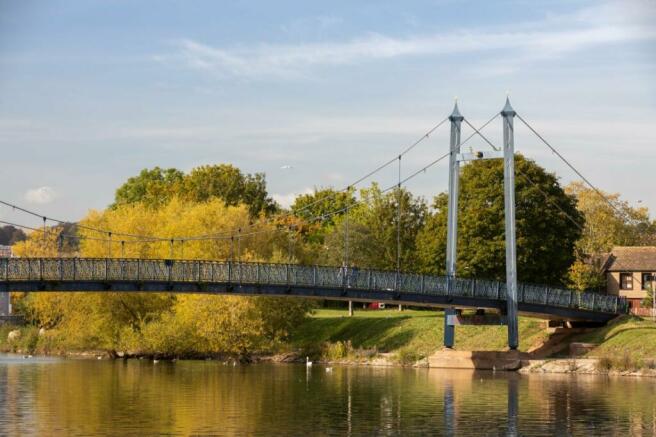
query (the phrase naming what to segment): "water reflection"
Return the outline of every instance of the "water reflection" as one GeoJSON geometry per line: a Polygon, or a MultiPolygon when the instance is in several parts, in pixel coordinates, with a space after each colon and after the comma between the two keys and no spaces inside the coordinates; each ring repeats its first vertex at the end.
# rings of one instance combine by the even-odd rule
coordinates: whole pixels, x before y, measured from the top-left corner
{"type": "Polygon", "coordinates": [[[644,379],[536,375],[525,377],[512,373],[497,373],[416,369],[337,367],[330,373],[320,366],[270,365],[226,366],[216,362],[161,362],[157,364],[145,361],[32,361],[0,357],[0,435],[191,434],[248,435],[390,435],[411,434],[456,436],[465,435],[522,436],[529,435],[655,435],[656,381],[644,379]]]}

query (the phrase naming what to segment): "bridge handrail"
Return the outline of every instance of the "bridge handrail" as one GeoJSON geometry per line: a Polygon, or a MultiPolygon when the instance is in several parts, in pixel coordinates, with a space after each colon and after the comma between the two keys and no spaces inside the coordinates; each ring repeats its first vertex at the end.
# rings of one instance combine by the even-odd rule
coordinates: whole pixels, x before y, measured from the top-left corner
{"type": "MultiPolygon", "coordinates": [[[[447,296],[446,277],[440,276],[377,270],[328,266],[228,261],[118,258],[76,258],[0,258],[0,280],[5,282],[24,281],[145,281],[283,285],[311,287],[345,288],[371,291],[375,290],[447,296]]],[[[615,314],[628,313],[627,300],[616,296],[582,292],[524,283],[518,285],[518,302],[523,303],[587,310],[615,314]]],[[[456,278],[453,296],[506,300],[506,284],[498,281],[461,278],[456,278]]]]}

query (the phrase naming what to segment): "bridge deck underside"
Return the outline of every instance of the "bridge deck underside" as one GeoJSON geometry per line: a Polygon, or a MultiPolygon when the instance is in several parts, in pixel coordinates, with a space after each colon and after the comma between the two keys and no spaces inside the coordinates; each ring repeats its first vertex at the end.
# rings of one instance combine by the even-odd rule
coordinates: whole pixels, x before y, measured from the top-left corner
{"type": "MultiPolygon", "coordinates": [[[[363,302],[383,302],[389,304],[441,308],[449,307],[464,308],[481,308],[505,311],[506,301],[479,297],[434,295],[382,290],[366,290],[347,288],[306,287],[283,285],[198,283],[187,282],[138,281],[17,281],[0,285],[0,290],[22,291],[79,292],[161,292],[252,296],[291,297],[363,302]]],[[[519,313],[528,316],[549,319],[580,321],[606,322],[614,318],[616,314],[596,312],[578,308],[566,308],[533,303],[519,302],[519,313]]]]}

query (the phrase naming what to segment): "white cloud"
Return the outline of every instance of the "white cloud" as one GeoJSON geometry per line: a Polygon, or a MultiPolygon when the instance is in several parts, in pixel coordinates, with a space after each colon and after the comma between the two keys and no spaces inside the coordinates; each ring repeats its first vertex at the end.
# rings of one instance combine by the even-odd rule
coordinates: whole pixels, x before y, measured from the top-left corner
{"type": "Polygon", "coordinates": [[[529,26],[517,25],[514,31],[481,29],[453,31],[442,33],[410,36],[402,38],[373,33],[347,41],[283,45],[264,44],[227,48],[216,47],[186,38],[178,42],[179,51],[173,55],[156,57],[160,60],[181,63],[187,67],[215,74],[249,78],[275,77],[282,78],[292,78],[302,76],[307,69],[316,66],[353,64],[368,61],[414,56],[434,57],[443,55],[499,51],[502,57],[512,59],[513,64],[551,58],[600,45],[656,39],[656,28],[641,22],[636,23],[618,19],[605,8],[600,8],[596,16],[589,11],[578,13],[568,19],[559,17],[564,24],[557,28],[552,17],[529,26]]]}
{"type": "Polygon", "coordinates": [[[295,199],[300,195],[305,194],[312,194],[314,190],[307,188],[299,193],[294,192],[285,194],[275,193],[271,196],[274,200],[284,208],[289,208],[293,204],[295,199]]]}
{"type": "Polygon", "coordinates": [[[44,186],[32,189],[29,189],[25,194],[25,200],[30,203],[39,204],[46,204],[52,202],[56,197],[56,193],[54,189],[48,186],[44,186]]]}

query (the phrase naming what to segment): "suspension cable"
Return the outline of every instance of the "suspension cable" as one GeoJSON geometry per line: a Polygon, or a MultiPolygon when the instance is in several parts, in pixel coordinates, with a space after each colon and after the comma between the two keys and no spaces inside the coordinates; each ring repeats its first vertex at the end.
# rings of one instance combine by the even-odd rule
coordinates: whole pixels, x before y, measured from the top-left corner
{"type": "MultiPolygon", "coordinates": [[[[466,124],[470,126],[474,131],[475,132],[471,135],[477,134],[478,135],[493,148],[493,150],[497,151],[501,150],[498,148],[480,132],[480,130],[475,128],[466,118],[463,118],[466,124]]],[[[496,118],[496,116],[490,120],[490,122],[496,118]]],[[[462,143],[461,146],[462,148],[462,143]]]]}
{"type": "Polygon", "coordinates": [[[620,210],[603,192],[594,185],[578,170],[553,146],[545,139],[526,121],[518,114],[516,114],[519,120],[532,132],[555,154],[572,170],[592,189],[618,213],[622,218],[626,214],[620,210]]]}
{"type": "MultiPolygon", "coordinates": [[[[131,238],[133,240],[121,240],[127,243],[140,243],[164,241],[172,242],[176,240],[198,241],[231,239],[231,248],[234,244],[235,231],[186,237],[166,237],[148,236],[128,233],[109,231],[103,229],[76,223],[77,228],[96,232],[131,238]]],[[[346,190],[350,192],[354,185],[358,184],[385,168],[402,156],[408,153],[447,121],[448,116],[433,127],[421,137],[402,151],[400,155],[388,161],[355,181],[344,189],[318,199],[299,210],[295,213],[305,210],[318,203],[333,197],[338,193],[346,190]]],[[[45,216],[13,204],[0,200],[0,204],[16,209],[31,215],[40,217],[63,225],[71,222],[45,216]]],[[[353,203],[348,198],[346,207],[332,213],[315,216],[308,219],[309,222],[313,222],[320,218],[324,219],[336,213],[347,212],[360,201],[353,203]]],[[[63,238],[105,242],[111,247],[111,237],[106,239],[80,235],[72,235],[62,234],[63,238]]],[[[402,184],[422,173],[448,155],[447,153],[412,174],[401,181],[402,184]]],[[[242,235],[257,235],[271,230],[256,231],[246,234],[241,233],[242,229],[237,229],[238,245],[242,235]]],[[[35,230],[35,228],[19,225],[14,225],[26,229],[35,230]]],[[[249,229],[253,227],[258,223],[248,224],[249,229]]],[[[384,192],[398,186],[397,184],[383,191],[384,192]]],[[[270,219],[261,224],[272,223],[270,219]]],[[[233,254],[234,249],[230,249],[233,254]]],[[[13,225],[12,223],[6,222],[8,224],[13,225]]]]}
{"type": "MultiPolygon", "coordinates": [[[[583,233],[585,232],[585,228],[568,213],[546,193],[541,189],[539,185],[535,182],[524,172],[515,166],[515,171],[519,173],[523,177],[539,192],[541,193],[545,200],[555,207],[573,224],[583,233]]],[[[480,131],[492,120],[497,117],[495,116],[487,123],[478,129],[473,128],[474,132],[468,139],[477,134],[480,136],[496,151],[501,150],[494,146],[480,131]]],[[[536,135],[540,135],[536,131],[536,135]]],[[[466,123],[471,126],[469,122],[466,123]]],[[[527,123],[522,120],[525,124],[527,123]]],[[[517,115],[521,119],[522,118],[517,115]]]]}
{"type": "MultiPolygon", "coordinates": [[[[0,200],[0,204],[7,206],[38,218],[42,218],[44,222],[49,221],[64,225],[72,222],[49,217],[8,202],[0,200]]],[[[160,240],[160,238],[156,237],[132,234],[127,233],[113,232],[114,235],[133,238],[140,238],[145,240],[143,241],[149,241],[160,240]]],[[[78,228],[100,233],[105,234],[112,232],[108,230],[76,223],[75,224],[78,228]]]]}
{"type": "MultiPolygon", "coordinates": [[[[62,233],[60,233],[60,237],[72,240],[78,239],[79,240],[86,240],[103,242],[107,242],[107,239],[103,238],[99,238],[84,236],[73,235],[62,233]]],[[[37,228],[30,226],[15,223],[2,220],[0,220],[0,224],[12,226],[23,229],[37,232],[41,233],[45,232],[43,228],[37,228]]]]}
{"type": "MultiPolygon", "coordinates": [[[[301,212],[310,208],[318,203],[329,199],[351,187],[357,185],[393,163],[397,158],[395,157],[377,167],[355,181],[345,188],[316,200],[295,212],[301,212]]],[[[126,237],[134,239],[139,239],[143,242],[168,241],[171,237],[161,237],[109,231],[109,230],[76,223],[78,228],[94,232],[103,233],[113,232],[115,236],[126,237]]],[[[34,216],[43,218],[47,220],[61,224],[70,223],[63,220],[45,216],[11,203],[0,200],[1,204],[34,216]]],[[[448,120],[448,117],[438,123],[418,139],[403,150],[400,155],[406,154],[427,138],[448,120]]],[[[217,237],[234,235],[234,231],[218,234],[206,234],[197,236],[185,237],[173,237],[176,239],[181,239],[189,240],[195,237],[205,237],[210,236],[217,237]]]]}
{"type": "MultiPolygon", "coordinates": [[[[334,198],[337,194],[345,192],[350,192],[354,187],[387,167],[396,161],[399,157],[394,157],[359,178],[355,180],[345,187],[341,189],[315,200],[307,205],[294,212],[294,215],[304,211],[321,202],[334,198]]],[[[435,125],[419,138],[403,150],[400,154],[400,157],[408,153],[431,135],[448,120],[448,116],[435,125]]],[[[271,220],[267,220],[264,224],[272,222],[271,220]]],[[[204,235],[199,237],[203,239],[204,235]]],[[[188,239],[192,239],[195,237],[187,238],[188,239]]],[[[251,227],[255,225],[247,225],[251,227]]]]}
{"type": "Polygon", "coordinates": [[[500,116],[500,113],[496,113],[496,114],[480,127],[478,129],[474,129],[474,132],[469,135],[462,143],[461,141],[460,147],[464,146],[469,140],[478,134],[478,135],[482,135],[481,131],[486,127],[499,116],[500,116]]]}
{"type": "MultiPolygon", "coordinates": [[[[185,241],[198,241],[231,240],[231,253],[234,253],[234,241],[235,237],[260,234],[270,232],[268,229],[246,233],[242,233],[239,227],[237,234],[227,235],[222,237],[214,236],[201,236],[194,238],[189,238],[185,241]]],[[[340,208],[331,212],[314,216],[306,220],[310,223],[326,219],[334,215],[340,214],[350,210],[355,206],[362,202],[362,200],[356,200],[352,202],[349,197],[346,207],[340,208]]],[[[401,185],[416,177],[435,165],[451,154],[447,152],[401,180],[401,185]]],[[[71,235],[62,233],[63,238],[104,242],[107,243],[111,240],[106,238],[102,238],[80,235],[71,235]]],[[[171,249],[176,238],[168,238],[164,240],[159,239],[142,241],[136,240],[123,240],[127,243],[140,243],[147,242],[168,241],[171,245],[171,249]]],[[[28,226],[0,220],[0,223],[35,231],[43,232],[43,230],[28,226]]],[[[385,193],[398,187],[398,182],[381,191],[381,193],[385,193]]],[[[348,187],[350,192],[351,187],[348,187]]]]}

